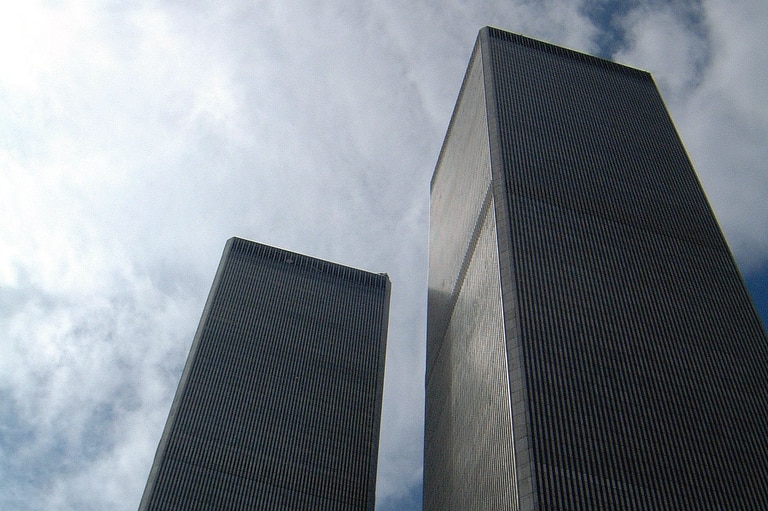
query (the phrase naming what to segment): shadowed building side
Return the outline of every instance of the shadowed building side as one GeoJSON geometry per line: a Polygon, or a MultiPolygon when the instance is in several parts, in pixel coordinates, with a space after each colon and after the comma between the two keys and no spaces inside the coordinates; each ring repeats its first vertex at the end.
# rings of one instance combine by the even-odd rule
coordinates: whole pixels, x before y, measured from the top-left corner
{"type": "Polygon", "coordinates": [[[375,488],[390,289],[388,276],[373,274],[233,237],[228,241],[207,302],[170,413],[140,506],[141,510],[182,509],[303,509],[374,510],[375,488]]]}
{"type": "Polygon", "coordinates": [[[480,32],[432,181],[424,471],[424,509],[538,509],[739,510],[760,509],[768,499],[768,340],[737,268],[656,87],[648,73],[488,27],[480,32]]]}

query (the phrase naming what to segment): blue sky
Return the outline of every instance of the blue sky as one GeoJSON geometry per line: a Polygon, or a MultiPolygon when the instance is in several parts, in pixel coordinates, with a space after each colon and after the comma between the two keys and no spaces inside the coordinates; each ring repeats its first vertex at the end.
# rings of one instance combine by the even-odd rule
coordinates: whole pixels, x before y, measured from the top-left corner
{"type": "Polygon", "coordinates": [[[339,1],[61,1],[26,1],[0,6],[0,467],[0,508],[5,510],[136,509],[183,364],[226,238],[235,235],[372,271],[389,273],[393,285],[378,488],[380,510],[420,508],[427,242],[429,181],[478,29],[489,24],[652,71],[764,320],[768,320],[768,88],[768,5],[763,0],[639,1],[374,1],[351,6],[339,1]]]}

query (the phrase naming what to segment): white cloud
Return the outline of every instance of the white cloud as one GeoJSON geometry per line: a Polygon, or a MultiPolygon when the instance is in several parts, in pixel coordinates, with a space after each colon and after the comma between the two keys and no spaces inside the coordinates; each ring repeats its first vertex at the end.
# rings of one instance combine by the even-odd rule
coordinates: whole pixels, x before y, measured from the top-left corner
{"type": "Polygon", "coordinates": [[[117,270],[113,280],[85,293],[59,291],[56,296],[30,287],[26,299],[16,310],[4,316],[1,349],[3,364],[0,379],[0,395],[5,409],[10,408],[13,418],[6,426],[10,437],[25,438],[24,442],[4,446],[9,457],[3,462],[23,486],[20,508],[83,509],[77,504],[84,496],[74,487],[68,487],[69,500],[44,503],[62,491],[62,484],[97,465],[108,463],[128,464],[138,471],[134,475],[114,470],[103,472],[112,476],[91,479],[92,490],[86,494],[96,500],[109,497],[102,493],[106,488],[119,486],[130,503],[140,488],[140,476],[147,473],[153,449],[150,445],[157,442],[172,391],[194,328],[199,302],[181,295],[170,297],[159,292],[144,278],[117,270]],[[143,431],[142,443],[127,450],[123,442],[136,441],[134,434],[143,431]],[[30,480],[40,488],[29,487],[30,480]]]}
{"type": "Polygon", "coordinates": [[[768,263],[768,208],[764,205],[768,192],[768,145],[768,110],[762,106],[768,104],[768,54],[759,47],[758,41],[768,41],[768,26],[758,21],[768,17],[768,4],[759,1],[742,2],[737,9],[730,2],[706,1],[705,5],[713,55],[700,85],[693,91],[679,110],[680,130],[730,244],[741,264],[747,270],[768,263]]]}
{"type": "Polygon", "coordinates": [[[710,52],[706,35],[702,33],[686,11],[680,10],[674,2],[670,4],[642,4],[629,12],[621,21],[626,34],[626,47],[614,54],[613,59],[619,62],[649,71],[653,74],[667,101],[676,101],[697,84],[710,52]]]}
{"type": "Polygon", "coordinates": [[[71,57],[73,50],[83,48],[78,42],[79,34],[87,33],[92,21],[80,5],[71,4],[61,9],[54,9],[38,2],[20,2],[3,6],[0,21],[0,81],[14,92],[40,91],[48,80],[55,79],[56,74],[71,57]]]}
{"type": "Polygon", "coordinates": [[[768,112],[760,106],[768,104],[768,93],[763,85],[768,79],[768,58],[763,51],[756,50],[754,42],[768,40],[768,28],[756,21],[768,15],[768,6],[763,2],[744,2],[736,6],[731,3],[715,0],[702,2],[700,23],[694,25],[686,12],[674,9],[676,4],[640,7],[630,12],[623,21],[628,33],[628,46],[614,56],[616,60],[651,71],[662,92],[727,238],[739,261],[746,270],[765,264],[768,257],[768,210],[763,206],[768,193],[768,176],[765,163],[768,159],[768,149],[764,143],[768,135],[768,112]]]}

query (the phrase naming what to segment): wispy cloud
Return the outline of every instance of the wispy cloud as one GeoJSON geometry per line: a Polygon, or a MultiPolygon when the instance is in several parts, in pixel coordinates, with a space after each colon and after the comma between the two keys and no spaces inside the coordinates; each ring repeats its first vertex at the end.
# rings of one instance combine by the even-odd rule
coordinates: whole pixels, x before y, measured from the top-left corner
{"type": "Polygon", "coordinates": [[[768,56],[754,46],[754,41],[768,41],[768,27],[754,21],[768,14],[768,6],[760,1],[744,2],[737,9],[730,3],[715,0],[703,2],[692,7],[688,3],[637,7],[622,20],[627,30],[627,45],[614,55],[616,59],[651,71],[660,87],[727,238],[740,263],[747,271],[766,264],[768,247],[768,209],[763,204],[768,196],[767,147],[759,141],[768,139],[768,111],[760,106],[768,102],[768,93],[762,85],[768,78],[768,56]]]}

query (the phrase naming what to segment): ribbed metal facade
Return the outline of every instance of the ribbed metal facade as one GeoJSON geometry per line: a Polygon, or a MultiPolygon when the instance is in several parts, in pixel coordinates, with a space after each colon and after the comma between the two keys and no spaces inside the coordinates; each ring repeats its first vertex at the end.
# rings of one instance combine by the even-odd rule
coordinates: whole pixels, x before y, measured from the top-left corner
{"type": "Polygon", "coordinates": [[[652,78],[644,72],[488,27],[480,33],[432,182],[424,479],[424,509],[595,510],[759,510],[768,504],[768,340],[732,257],[652,78]]]}
{"type": "Polygon", "coordinates": [[[389,278],[383,274],[373,274],[233,237],[227,244],[166,424],[140,507],[144,510],[373,510],[390,290],[389,278]]]}

